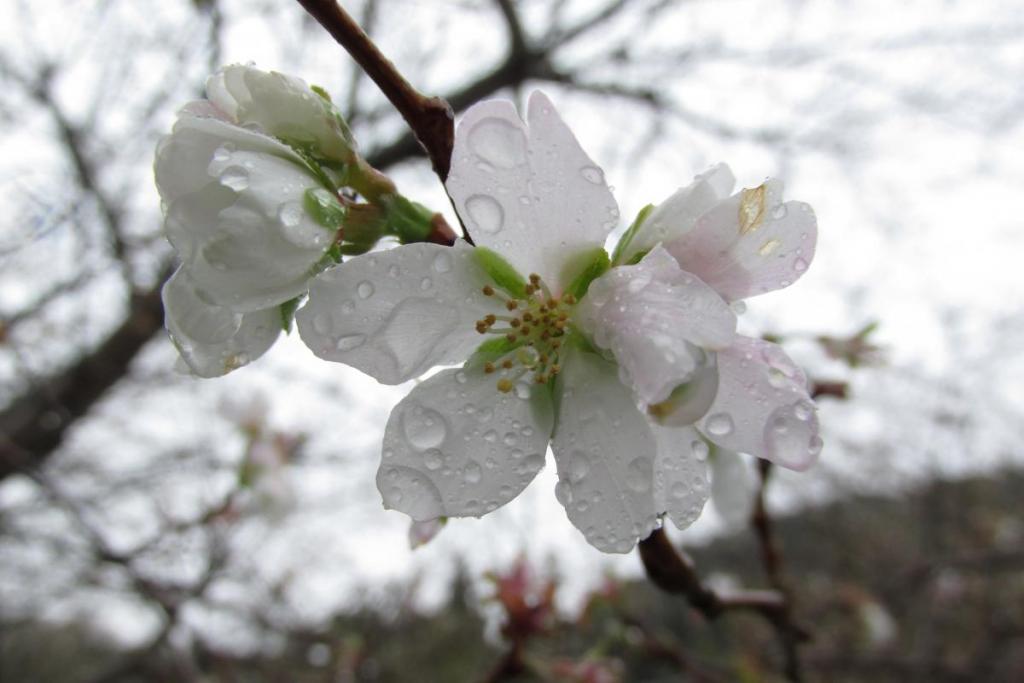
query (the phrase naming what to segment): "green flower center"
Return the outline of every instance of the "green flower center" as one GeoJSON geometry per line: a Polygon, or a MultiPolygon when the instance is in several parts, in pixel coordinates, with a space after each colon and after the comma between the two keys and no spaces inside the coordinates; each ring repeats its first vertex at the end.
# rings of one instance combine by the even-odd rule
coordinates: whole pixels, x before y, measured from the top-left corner
{"type": "Polygon", "coordinates": [[[483,295],[501,300],[508,315],[488,315],[476,322],[476,331],[483,335],[502,335],[511,347],[505,355],[484,364],[484,373],[501,375],[496,384],[498,391],[509,393],[523,376],[530,375],[536,384],[545,384],[561,371],[559,359],[572,308],[578,301],[572,293],[554,296],[538,274],[531,274],[522,298],[507,296],[488,285],[482,288],[483,295]]]}

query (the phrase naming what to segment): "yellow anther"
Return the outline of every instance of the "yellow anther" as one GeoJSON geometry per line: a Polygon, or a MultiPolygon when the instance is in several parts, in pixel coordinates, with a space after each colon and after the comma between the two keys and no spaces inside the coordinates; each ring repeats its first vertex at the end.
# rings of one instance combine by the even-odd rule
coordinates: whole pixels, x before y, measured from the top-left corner
{"type": "Polygon", "coordinates": [[[487,361],[484,365],[484,372],[487,374],[492,374],[496,369],[493,363],[487,361]]]}
{"type": "Polygon", "coordinates": [[[561,368],[559,364],[553,364],[550,370],[553,375],[555,375],[559,373],[561,368]]]}
{"type": "Polygon", "coordinates": [[[563,298],[564,303],[568,305],[573,305],[577,303],[576,298],[571,294],[566,294],[563,298]]]}
{"type": "Polygon", "coordinates": [[[497,383],[497,388],[500,392],[505,393],[509,393],[514,387],[513,383],[510,379],[506,378],[501,378],[497,383]]]}
{"type": "Polygon", "coordinates": [[[522,319],[525,322],[530,322],[534,320],[534,316],[531,313],[527,312],[523,314],[522,319]]]}
{"type": "Polygon", "coordinates": [[[482,293],[486,296],[490,296],[494,295],[495,292],[493,288],[489,285],[485,285],[482,289],[482,293]]]}
{"type": "Polygon", "coordinates": [[[518,301],[509,299],[506,303],[507,310],[512,311],[518,309],[518,301]]]}
{"type": "Polygon", "coordinates": [[[513,366],[513,362],[509,359],[507,359],[502,362],[502,367],[505,369],[511,369],[513,366]]]}
{"type": "Polygon", "coordinates": [[[514,318],[516,319],[511,320],[509,324],[514,328],[518,328],[522,323],[521,322],[518,318],[514,318]]]}
{"type": "Polygon", "coordinates": [[[551,341],[550,346],[554,349],[559,349],[561,345],[561,341],[556,339],[556,340],[551,341]]]}
{"type": "Polygon", "coordinates": [[[510,333],[506,335],[506,340],[511,343],[515,342],[517,338],[516,334],[512,333],[510,333]]]}
{"type": "Polygon", "coordinates": [[[535,273],[529,274],[529,280],[531,284],[535,286],[539,286],[541,279],[539,275],[535,273]]]}
{"type": "Polygon", "coordinates": [[[477,321],[475,326],[478,333],[483,334],[488,331],[489,325],[484,321],[477,321]]]}
{"type": "Polygon", "coordinates": [[[535,378],[535,382],[538,384],[543,384],[547,383],[548,379],[548,377],[544,374],[537,374],[535,378]]]}
{"type": "Polygon", "coordinates": [[[537,291],[537,289],[534,285],[530,284],[527,284],[524,289],[526,295],[529,296],[533,294],[537,291]]]}
{"type": "Polygon", "coordinates": [[[531,333],[532,328],[528,325],[523,325],[521,330],[523,335],[527,335],[531,333]]]}
{"type": "Polygon", "coordinates": [[[491,314],[487,314],[489,315],[485,316],[484,321],[489,325],[494,325],[497,319],[495,315],[491,314]]]}

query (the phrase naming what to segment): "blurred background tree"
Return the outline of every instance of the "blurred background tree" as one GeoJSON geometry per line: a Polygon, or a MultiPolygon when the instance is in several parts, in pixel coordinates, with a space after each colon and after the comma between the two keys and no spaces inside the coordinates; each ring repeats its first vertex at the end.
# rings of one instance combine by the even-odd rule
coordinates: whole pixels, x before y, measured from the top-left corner
{"type": "MultiPolygon", "coordinates": [[[[432,544],[410,555],[401,518],[381,511],[372,477],[387,409],[402,395],[339,367],[325,367],[291,339],[243,373],[202,384],[172,371],[175,355],[163,332],[158,289],[172,268],[150,173],[154,146],[183,102],[201,96],[204,78],[222,63],[251,60],[325,86],[343,108],[368,158],[415,198],[454,217],[418,146],[388,102],[297,3],[283,1],[63,2],[6,0],[1,5],[0,191],[6,208],[0,234],[0,677],[6,680],[478,680],[498,672],[507,648],[494,627],[505,618],[483,573],[507,574],[521,551],[547,576],[560,576],[549,621],[525,645],[539,664],[513,675],[554,680],[762,680],[781,671],[769,629],[740,617],[709,626],[680,599],[658,599],[650,586],[625,582],[643,571],[636,558],[595,558],[552,501],[550,472],[514,505],[483,521],[452,522],[432,544]],[[594,598],[608,571],[621,578],[594,598]]],[[[483,98],[546,90],[617,188],[625,221],[715,161],[728,160],[748,187],[770,174],[786,178],[790,195],[814,204],[822,227],[817,263],[799,285],[742,316],[748,332],[776,334],[816,378],[849,385],[851,400],[821,399],[826,449],[814,474],[775,477],[767,503],[788,516],[777,528],[799,615],[815,629],[804,656],[809,677],[827,680],[1018,680],[1024,673],[1020,484],[1024,327],[1014,292],[1024,237],[1015,208],[1022,180],[1024,23],[1014,2],[850,2],[650,0],[370,0],[344,3],[416,88],[445,97],[457,112],[483,98]]],[[[721,538],[694,556],[711,583],[761,585],[742,531],[710,509],[697,527],[678,537],[690,546],[721,538]]]]}

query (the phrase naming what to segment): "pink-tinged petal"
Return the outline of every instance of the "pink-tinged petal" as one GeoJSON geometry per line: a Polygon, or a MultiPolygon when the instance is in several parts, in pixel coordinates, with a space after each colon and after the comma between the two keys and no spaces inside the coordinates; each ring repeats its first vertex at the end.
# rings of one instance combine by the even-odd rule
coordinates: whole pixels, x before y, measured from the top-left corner
{"type": "Polygon", "coordinates": [[[495,300],[482,295],[481,288],[490,281],[473,259],[473,248],[461,242],[454,247],[417,243],[355,257],[320,274],[310,285],[309,301],[296,315],[298,329],[304,342],[319,357],[353,366],[385,384],[397,384],[418,376],[433,366],[464,361],[485,339],[475,330],[475,322],[496,308],[495,300]]]}
{"type": "Polygon", "coordinates": [[[545,95],[536,91],[530,97],[526,124],[518,115],[513,104],[505,100],[485,101],[469,109],[457,128],[451,172],[446,184],[458,211],[477,244],[495,250],[523,274],[537,273],[559,291],[575,273],[562,273],[572,256],[601,246],[618,219],[618,210],[601,169],[588,157],[545,95]]]}
{"type": "Polygon", "coordinates": [[[433,540],[446,524],[447,518],[442,517],[434,519],[422,521],[414,521],[410,523],[408,534],[410,549],[415,549],[428,543],[433,540]]]}
{"type": "Polygon", "coordinates": [[[722,201],[705,213],[691,230],[665,245],[684,270],[694,273],[714,288],[727,300],[734,301],[788,286],[805,273],[815,253],[817,231],[816,218],[809,205],[797,201],[782,202],[782,181],[771,179],[753,190],[746,189],[722,201]]]}
{"type": "Polygon", "coordinates": [[[660,246],[653,249],[637,265],[615,267],[594,281],[578,308],[577,321],[600,348],[611,351],[622,370],[622,381],[633,389],[641,402],[648,405],[665,401],[675,388],[697,377],[705,366],[714,362],[707,351],[727,347],[735,338],[736,316],[730,308],[713,289],[691,274],[684,272],[670,255],[660,246]]]}
{"type": "Polygon", "coordinates": [[[659,513],[666,513],[678,529],[685,529],[698,519],[709,496],[708,467],[706,460],[708,455],[708,446],[697,431],[691,427],[665,427],[651,424],[651,429],[656,439],[657,451],[654,473],[654,491],[656,507],[659,513]]]}
{"type": "Polygon", "coordinates": [[[722,448],[766,458],[790,469],[804,470],[814,464],[821,449],[816,408],[808,393],[806,377],[779,346],[765,341],[739,336],[732,347],[718,352],[719,390],[715,400],[698,427],[709,440],[722,448]]]}
{"type": "Polygon", "coordinates": [[[627,263],[636,255],[651,249],[660,243],[667,244],[692,230],[700,217],[722,200],[728,197],[735,183],[735,179],[727,164],[720,163],[694,178],[691,184],[678,190],[650,212],[631,241],[623,250],[620,262],[627,263]]]}
{"type": "Polygon", "coordinates": [[[543,387],[534,387],[530,391],[502,393],[495,387],[494,376],[468,369],[449,369],[437,373],[416,386],[391,412],[385,431],[381,464],[376,478],[385,508],[398,510],[421,522],[443,517],[479,517],[511,501],[528,485],[543,466],[553,420],[549,392],[543,387]]]}
{"type": "Polygon", "coordinates": [[[551,444],[557,466],[559,481],[556,487],[556,497],[565,508],[571,522],[582,532],[589,543],[603,552],[627,553],[657,526],[657,521],[653,486],[657,444],[646,417],[637,408],[629,390],[619,382],[614,364],[593,353],[570,350],[557,381],[556,396],[560,396],[557,425],[551,444]]]}

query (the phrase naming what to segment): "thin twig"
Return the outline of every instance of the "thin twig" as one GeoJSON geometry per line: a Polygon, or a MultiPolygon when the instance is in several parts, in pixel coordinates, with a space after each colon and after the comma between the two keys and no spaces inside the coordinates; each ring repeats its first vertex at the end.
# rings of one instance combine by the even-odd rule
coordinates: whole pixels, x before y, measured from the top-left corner
{"type": "Polygon", "coordinates": [[[413,88],[346,11],[333,0],[297,0],[310,13],[353,58],[376,84],[403,117],[430,158],[435,172],[443,182],[447,179],[454,140],[454,115],[448,103],[442,98],[425,96],[413,88]]]}

